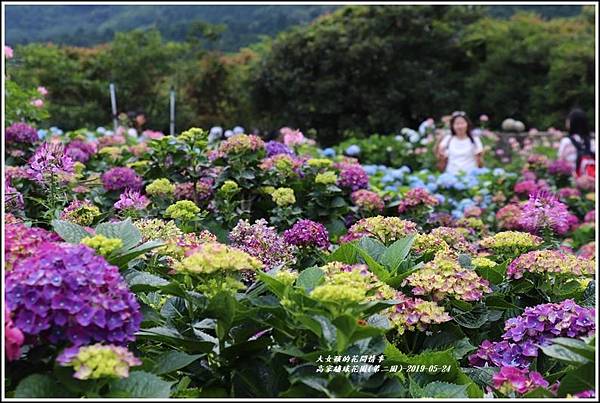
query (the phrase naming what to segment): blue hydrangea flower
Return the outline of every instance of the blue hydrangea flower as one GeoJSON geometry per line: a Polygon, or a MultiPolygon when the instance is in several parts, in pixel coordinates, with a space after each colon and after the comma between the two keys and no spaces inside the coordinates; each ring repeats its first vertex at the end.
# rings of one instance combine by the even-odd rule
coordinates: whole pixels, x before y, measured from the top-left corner
{"type": "Polygon", "coordinates": [[[493,175],[496,176],[500,176],[505,174],[507,172],[502,168],[495,168],[493,171],[493,175]]]}
{"type": "Polygon", "coordinates": [[[48,133],[48,131],[44,129],[39,129],[37,132],[38,136],[40,140],[44,139],[48,133]]]}
{"type": "Polygon", "coordinates": [[[346,148],[345,153],[348,155],[352,156],[356,156],[360,154],[361,150],[359,146],[354,144],[346,148]]]}
{"type": "Polygon", "coordinates": [[[332,148],[328,147],[330,148],[326,148],[321,151],[322,155],[328,157],[332,157],[336,155],[336,151],[332,148]]]}
{"type": "Polygon", "coordinates": [[[375,175],[377,172],[377,166],[373,165],[363,165],[363,168],[368,175],[371,176],[375,175]]]}

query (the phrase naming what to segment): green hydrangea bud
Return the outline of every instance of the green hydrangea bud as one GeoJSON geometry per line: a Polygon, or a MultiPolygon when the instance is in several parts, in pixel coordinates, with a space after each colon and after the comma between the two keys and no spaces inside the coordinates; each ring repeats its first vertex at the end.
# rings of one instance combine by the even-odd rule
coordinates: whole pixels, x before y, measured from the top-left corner
{"type": "Polygon", "coordinates": [[[225,195],[232,195],[238,192],[239,191],[239,187],[237,183],[231,180],[226,180],[223,184],[219,190],[219,193],[221,193],[225,195]]]}
{"type": "Polygon", "coordinates": [[[79,161],[77,161],[73,164],[73,168],[76,175],[81,175],[83,172],[85,168],[85,164],[79,161]]]}
{"type": "Polygon", "coordinates": [[[62,366],[71,366],[75,371],[73,377],[82,380],[106,378],[123,378],[128,377],[130,366],[137,366],[142,364],[141,360],[136,357],[124,347],[112,345],[103,345],[99,343],[88,346],[66,348],[57,358],[57,362],[62,366]]]}
{"type": "Polygon", "coordinates": [[[82,239],[81,243],[92,248],[97,251],[100,255],[107,256],[116,250],[123,246],[123,240],[116,238],[108,238],[103,235],[95,235],[95,236],[82,239]]]}
{"type": "Polygon", "coordinates": [[[327,172],[317,174],[315,178],[315,183],[320,184],[328,185],[337,183],[338,178],[335,172],[331,171],[325,171],[327,172]]]}
{"type": "Polygon", "coordinates": [[[190,221],[194,219],[201,210],[195,203],[189,200],[182,200],[171,205],[167,208],[165,212],[165,216],[175,219],[179,219],[185,221],[190,221]]]}
{"type": "Polygon", "coordinates": [[[471,260],[471,264],[476,268],[483,269],[490,269],[498,265],[497,264],[497,263],[487,258],[483,257],[478,257],[471,260]]]}
{"type": "Polygon", "coordinates": [[[307,159],[307,164],[311,167],[319,169],[322,168],[328,168],[332,166],[334,162],[328,159],[317,158],[313,158],[308,160],[307,159]]]}
{"type": "Polygon", "coordinates": [[[281,207],[289,205],[294,204],[296,201],[293,189],[289,188],[277,188],[271,195],[272,199],[277,205],[281,207]]]}
{"type": "Polygon", "coordinates": [[[325,284],[316,287],[310,294],[311,297],[317,300],[325,302],[335,302],[345,304],[362,302],[367,297],[364,289],[348,286],[350,285],[332,284],[325,284]]]}
{"type": "Polygon", "coordinates": [[[256,270],[263,268],[263,264],[259,260],[240,250],[217,242],[208,242],[200,246],[192,251],[191,255],[182,260],[176,267],[179,270],[192,273],[203,274],[209,274],[222,271],[256,270]]]}
{"type": "Polygon", "coordinates": [[[275,274],[275,278],[279,281],[285,284],[286,286],[291,285],[295,282],[299,274],[297,272],[289,270],[280,270],[275,274]]]}
{"type": "Polygon", "coordinates": [[[146,186],[146,191],[149,195],[156,196],[172,196],[175,190],[175,185],[171,183],[168,179],[164,178],[160,178],[162,179],[157,179],[153,181],[153,182],[146,186]]]}

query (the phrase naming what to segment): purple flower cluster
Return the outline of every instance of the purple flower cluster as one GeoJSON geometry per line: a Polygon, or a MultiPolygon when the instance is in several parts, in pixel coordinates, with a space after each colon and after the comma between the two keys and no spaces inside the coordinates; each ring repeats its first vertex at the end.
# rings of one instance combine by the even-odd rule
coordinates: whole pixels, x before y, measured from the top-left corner
{"type": "Polygon", "coordinates": [[[109,191],[130,189],[135,190],[140,190],[142,186],[142,178],[133,169],[126,167],[115,167],[104,173],[101,178],[105,190],[109,191]]]}
{"type": "Polygon", "coordinates": [[[36,253],[38,247],[45,242],[56,242],[61,241],[60,237],[56,234],[40,228],[31,228],[21,223],[7,224],[5,228],[5,239],[4,243],[5,257],[5,261],[6,271],[11,270],[16,263],[36,253]]]}
{"type": "Polygon", "coordinates": [[[45,143],[36,149],[34,154],[29,161],[28,172],[29,177],[33,180],[40,183],[44,183],[50,175],[55,175],[59,180],[64,181],[70,179],[74,171],[74,162],[69,156],[65,154],[65,149],[63,144],[59,143],[45,143]]]}
{"type": "Polygon", "coordinates": [[[328,230],[320,223],[305,219],[297,221],[290,229],[284,231],[283,237],[287,243],[301,247],[315,247],[320,249],[327,250],[330,246],[328,230]]]}
{"type": "Polygon", "coordinates": [[[526,196],[539,191],[544,190],[548,190],[548,186],[546,182],[541,180],[537,181],[534,179],[527,180],[521,181],[515,184],[514,188],[514,192],[519,195],[526,196]]]}
{"type": "Polygon", "coordinates": [[[295,263],[295,256],[296,248],[285,241],[283,237],[279,236],[275,228],[267,226],[267,220],[261,219],[251,225],[247,220],[240,220],[237,225],[233,228],[229,235],[231,245],[239,249],[260,260],[269,269],[280,266],[289,266],[295,263]]]}
{"type": "Polygon", "coordinates": [[[35,142],[39,140],[38,134],[36,129],[29,125],[21,122],[16,122],[18,123],[14,123],[5,130],[5,140],[7,144],[14,143],[21,143],[30,144],[35,142]]]}
{"type": "Polygon", "coordinates": [[[583,191],[592,191],[595,189],[595,185],[596,179],[593,177],[587,175],[583,175],[576,179],[576,187],[583,191]]]}
{"type": "Polygon", "coordinates": [[[343,188],[349,189],[353,192],[360,189],[364,189],[368,188],[369,184],[369,177],[360,164],[347,164],[342,167],[338,179],[338,185],[343,188]]]}
{"type": "Polygon", "coordinates": [[[545,190],[542,190],[530,195],[529,201],[523,207],[522,214],[519,223],[523,229],[533,234],[539,234],[544,230],[550,230],[557,234],[562,235],[569,231],[571,225],[567,206],[559,201],[553,194],[545,190]]]}
{"type": "Polygon", "coordinates": [[[92,249],[83,245],[56,244],[46,243],[39,247],[35,255],[17,262],[13,270],[6,275],[6,304],[13,313],[16,326],[32,341],[56,343],[67,342],[75,346],[104,341],[121,345],[134,340],[134,333],[139,330],[142,318],[139,305],[134,294],[130,292],[117,267],[110,265],[92,249]]]}
{"type": "Polygon", "coordinates": [[[376,193],[365,189],[361,189],[356,191],[351,194],[351,199],[354,204],[362,210],[368,212],[373,212],[378,213],[382,212],[385,206],[384,202],[380,196],[376,193]]]}
{"type": "Polygon", "coordinates": [[[589,259],[590,260],[595,259],[596,255],[595,242],[591,242],[584,245],[578,250],[577,255],[578,256],[585,259],[589,259]]]}
{"type": "Polygon", "coordinates": [[[548,167],[548,173],[552,175],[567,176],[567,177],[571,175],[573,171],[573,167],[568,161],[562,160],[556,160],[551,163],[548,167]]]}
{"type": "Polygon", "coordinates": [[[180,183],[176,184],[174,194],[177,200],[190,200],[198,202],[205,201],[211,198],[214,192],[213,191],[214,179],[209,177],[202,177],[196,184],[196,194],[194,194],[194,182],[188,182],[180,183]]]}
{"type": "Polygon", "coordinates": [[[572,300],[568,299],[558,303],[549,303],[525,308],[524,313],[517,317],[509,319],[505,322],[504,333],[500,342],[492,342],[485,340],[474,354],[469,356],[469,361],[472,366],[483,366],[487,363],[498,367],[509,366],[521,368],[526,368],[530,365],[531,357],[537,357],[539,345],[547,345],[551,339],[558,337],[569,337],[574,338],[594,335],[595,329],[595,308],[581,307],[572,300]]]}
{"type": "Polygon", "coordinates": [[[97,151],[97,147],[95,143],[87,142],[83,140],[76,139],[72,141],[67,145],[66,149],[65,154],[75,161],[86,163],[97,151]]]}
{"type": "Polygon", "coordinates": [[[455,224],[455,220],[453,216],[449,213],[445,212],[435,212],[431,214],[427,220],[427,224],[436,227],[453,227],[455,224]]]}
{"type": "Polygon", "coordinates": [[[401,215],[424,207],[435,206],[439,204],[439,200],[435,197],[430,194],[426,189],[422,188],[414,188],[409,191],[400,202],[398,206],[398,211],[401,215]]]}
{"type": "Polygon", "coordinates": [[[560,188],[558,192],[558,196],[560,200],[566,200],[572,198],[579,198],[581,195],[580,189],[567,187],[565,188],[560,188]]]}
{"type": "Polygon", "coordinates": [[[506,366],[501,368],[499,372],[494,374],[492,379],[494,388],[507,396],[511,392],[516,392],[520,394],[523,394],[541,387],[542,388],[548,388],[549,382],[545,380],[539,372],[533,371],[531,372],[527,369],[521,369],[510,366],[506,366]]]}
{"type": "Polygon", "coordinates": [[[544,155],[538,154],[533,154],[528,157],[527,162],[527,169],[534,171],[542,171],[546,170],[549,166],[550,162],[548,158],[544,155]]]}
{"type": "Polygon", "coordinates": [[[284,144],[280,142],[276,141],[269,141],[265,143],[266,153],[267,157],[271,157],[275,155],[283,154],[290,155],[295,155],[294,151],[284,144]]]}
{"type": "Polygon", "coordinates": [[[131,190],[127,188],[120,196],[119,200],[114,204],[114,208],[118,210],[124,210],[128,209],[143,210],[150,204],[150,200],[145,196],[136,191],[131,190]]]}

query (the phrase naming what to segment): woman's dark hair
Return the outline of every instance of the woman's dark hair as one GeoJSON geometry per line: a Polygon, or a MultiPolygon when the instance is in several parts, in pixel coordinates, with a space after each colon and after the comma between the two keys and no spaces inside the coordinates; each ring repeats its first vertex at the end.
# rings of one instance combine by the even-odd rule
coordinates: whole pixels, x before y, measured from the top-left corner
{"type": "Polygon", "coordinates": [[[577,156],[576,167],[580,165],[581,160],[584,155],[591,155],[591,145],[590,132],[587,117],[584,111],[578,108],[572,109],[567,118],[569,123],[569,138],[577,150],[577,156]],[[580,137],[582,141],[578,141],[574,137],[576,134],[580,137]]]}
{"type": "Polygon", "coordinates": [[[474,140],[471,133],[473,129],[473,124],[466,114],[465,112],[454,112],[452,115],[449,125],[450,125],[451,135],[454,136],[456,135],[454,128],[454,123],[457,118],[463,118],[467,123],[467,135],[472,143],[474,144],[474,140]]]}

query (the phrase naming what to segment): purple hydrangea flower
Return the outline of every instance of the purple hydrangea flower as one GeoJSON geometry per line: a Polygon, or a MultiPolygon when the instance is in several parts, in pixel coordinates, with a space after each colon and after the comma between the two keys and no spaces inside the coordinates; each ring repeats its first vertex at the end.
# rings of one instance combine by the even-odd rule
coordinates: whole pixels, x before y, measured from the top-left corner
{"type": "Polygon", "coordinates": [[[595,308],[581,307],[572,300],[568,299],[558,303],[549,303],[525,308],[524,313],[517,317],[509,319],[505,322],[505,332],[502,336],[503,341],[497,342],[484,341],[476,352],[469,356],[469,363],[474,366],[483,366],[487,363],[496,366],[512,366],[520,368],[527,368],[531,361],[530,357],[536,357],[538,345],[547,345],[551,339],[558,337],[567,337],[574,338],[590,336],[595,333],[595,308]]]}
{"type": "Polygon", "coordinates": [[[559,201],[553,194],[545,190],[540,190],[535,193],[530,195],[529,201],[523,206],[522,213],[519,222],[523,229],[533,234],[539,234],[544,230],[550,230],[557,234],[562,235],[568,232],[571,226],[569,214],[567,206],[559,201]]]}
{"type": "Polygon", "coordinates": [[[88,142],[81,140],[73,140],[67,145],[65,153],[75,161],[86,163],[90,158],[93,155],[97,152],[97,148],[96,144],[88,142]]]}
{"type": "Polygon", "coordinates": [[[267,157],[271,157],[278,154],[295,155],[294,151],[289,148],[289,147],[282,143],[277,141],[269,141],[265,143],[265,145],[267,157]]]}
{"type": "Polygon", "coordinates": [[[349,189],[353,192],[360,189],[364,189],[368,188],[369,184],[369,178],[367,174],[364,170],[361,165],[357,164],[345,164],[341,169],[338,179],[338,185],[343,188],[349,189]]]}
{"type": "Polygon", "coordinates": [[[430,194],[425,188],[414,188],[409,191],[400,202],[398,206],[398,212],[401,214],[405,214],[422,208],[426,208],[435,206],[439,204],[438,199],[430,194]]]}
{"type": "Polygon", "coordinates": [[[39,140],[38,134],[36,129],[29,125],[21,122],[16,122],[18,123],[14,123],[5,130],[5,140],[7,144],[14,143],[21,143],[30,144],[35,142],[39,140]]]}
{"type": "Polygon", "coordinates": [[[36,182],[43,183],[47,180],[50,175],[54,175],[60,180],[64,181],[70,179],[74,171],[74,162],[69,156],[65,154],[65,149],[63,144],[59,143],[45,143],[36,149],[34,154],[29,161],[29,165],[27,171],[30,178],[36,182]]]}
{"type": "Polygon", "coordinates": [[[571,164],[567,161],[563,160],[557,160],[553,162],[548,166],[548,173],[552,175],[570,176],[573,172],[573,168],[571,164]]]}
{"type": "Polygon", "coordinates": [[[56,242],[61,240],[56,233],[50,232],[41,228],[31,228],[21,223],[7,224],[5,230],[6,235],[4,243],[6,271],[11,270],[16,263],[36,253],[37,248],[42,244],[46,242],[56,242]]]}
{"type": "Polygon", "coordinates": [[[103,174],[101,178],[104,188],[108,191],[129,189],[136,190],[140,190],[142,186],[142,179],[133,169],[125,167],[115,167],[103,174]]]}
{"type": "Polygon", "coordinates": [[[280,266],[289,266],[295,263],[295,256],[296,248],[285,242],[284,238],[278,235],[275,228],[267,226],[267,220],[261,219],[251,225],[247,220],[240,220],[237,225],[233,228],[229,235],[232,246],[240,249],[258,259],[268,268],[272,268],[280,266]]]}
{"type": "Polygon", "coordinates": [[[289,229],[285,231],[283,235],[285,240],[287,243],[301,247],[314,247],[325,250],[329,248],[330,244],[328,230],[321,224],[307,219],[303,219],[298,221],[289,229]]]}
{"type": "Polygon", "coordinates": [[[15,324],[31,342],[49,342],[53,344],[67,342],[77,347],[94,342],[106,342],[122,345],[135,339],[134,334],[139,330],[142,318],[139,305],[134,294],[130,292],[117,267],[108,264],[104,258],[96,254],[92,248],[82,245],[44,243],[38,249],[35,254],[16,263],[13,270],[6,274],[6,305],[13,312],[15,324]]]}
{"type": "Polygon", "coordinates": [[[114,204],[115,209],[120,210],[130,209],[141,210],[145,209],[150,203],[150,200],[146,196],[142,195],[137,191],[127,189],[120,195],[120,199],[114,204]]]}

